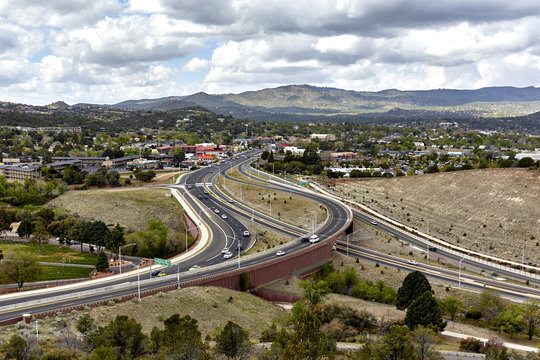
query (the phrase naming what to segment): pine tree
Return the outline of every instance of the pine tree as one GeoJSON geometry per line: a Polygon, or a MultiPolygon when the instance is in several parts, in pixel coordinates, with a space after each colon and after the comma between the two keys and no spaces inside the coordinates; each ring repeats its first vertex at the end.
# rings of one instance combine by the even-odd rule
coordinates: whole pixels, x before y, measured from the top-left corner
{"type": "Polygon", "coordinates": [[[396,306],[399,310],[403,310],[407,308],[412,302],[420,296],[427,291],[431,292],[432,290],[428,280],[422,273],[418,271],[414,271],[406,276],[403,281],[402,285],[398,290],[396,301],[396,306]]]}
{"type": "Polygon", "coordinates": [[[432,326],[436,327],[439,331],[443,331],[447,323],[443,321],[440,309],[438,303],[430,291],[426,291],[408,306],[404,323],[412,330],[413,330],[420,325],[425,327],[432,326]]]}
{"type": "Polygon", "coordinates": [[[104,271],[108,269],[109,268],[109,264],[108,259],[106,255],[102,250],[98,255],[96,265],[96,269],[99,271],[104,271]]]}

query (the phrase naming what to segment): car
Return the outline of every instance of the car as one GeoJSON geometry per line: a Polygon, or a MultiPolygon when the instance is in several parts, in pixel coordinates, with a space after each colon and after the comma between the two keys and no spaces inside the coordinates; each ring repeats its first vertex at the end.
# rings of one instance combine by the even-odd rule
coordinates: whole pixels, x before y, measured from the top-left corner
{"type": "Polygon", "coordinates": [[[192,189],[192,185],[187,185],[188,190],[189,189],[192,189]]]}
{"type": "Polygon", "coordinates": [[[203,197],[200,193],[198,196],[199,199],[202,199],[203,197]]]}
{"type": "Polygon", "coordinates": [[[228,247],[227,249],[226,247],[222,249],[221,253],[224,254],[228,252],[229,252],[228,247]]]}
{"type": "Polygon", "coordinates": [[[161,270],[156,270],[152,272],[152,277],[161,277],[166,275],[166,272],[165,272],[161,270]]]}
{"type": "Polygon", "coordinates": [[[372,220],[371,219],[370,224],[375,225],[379,224],[375,221],[373,220],[372,220]]]}
{"type": "Polygon", "coordinates": [[[223,214],[221,215],[222,219],[226,219],[229,217],[225,214],[223,214]]]}
{"type": "Polygon", "coordinates": [[[190,269],[189,267],[189,271],[193,271],[201,268],[203,267],[198,265],[193,265],[190,269]]]}
{"type": "Polygon", "coordinates": [[[229,198],[228,201],[230,203],[234,203],[234,200],[231,198],[229,198]]]}
{"type": "Polygon", "coordinates": [[[210,170],[209,173],[213,173],[213,170],[210,170]]]}
{"type": "Polygon", "coordinates": [[[220,210],[216,208],[215,210],[214,208],[214,212],[217,214],[221,213],[220,212],[220,210]]]}
{"type": "Polygon", "coordinates": [[[414,260],[410,260],[409,259],[408,264],[417,266],[418,264],[419,266],[418,262],[417,262],[414,260]]]}
{"type": "Polygon", "coordinates": [[[243,236],[245,237],[249,237],[250,235],[249,230],[248,232],[247,230],[243,232],[243,236]]]}
{"type": "Polygon", "coordinates": [[[229,251],[223,255],[224,260],[225,259],[229,259],[233,257],[233,253],[229,251]]]}
{"type": "Polygon", "coordinates": [[[310,238],[309,240],[309,237],[301,237],[300,240],[300,242],[309,242],[310,238]]]}
{"type": "Polygon", "coordinates": [[[280,250],[276,252],[276,256],[281,256],[285,255],[285,251],[281,250],[280,250]]]}
{"type": "Polygon", "coordinates": [[[208,190],[204,189],[203,192],[205,194],[209,194],[208,190]]]}
{"type": "Polygon", "coordinates": [[[309,242],[312,243],[316,243],[320,240],[318,235],[314,234],[310,236],[309,242]]]}

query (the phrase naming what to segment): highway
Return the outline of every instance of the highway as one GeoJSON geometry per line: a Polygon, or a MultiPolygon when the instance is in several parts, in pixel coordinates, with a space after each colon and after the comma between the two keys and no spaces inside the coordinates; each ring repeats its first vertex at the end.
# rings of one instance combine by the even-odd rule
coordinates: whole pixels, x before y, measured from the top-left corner
{"type": "MultiPolygon", "coordinates": [[[[275,258],[275,249],[253,255],[244,261],[238,255],[238,242],[243,247],[247,246],[250,237],[242,234],[248,229],[236,219],[235,208],[211,191],[203,191],[214,186],[216,164],[190,173],[182,177],[180,184],[173,186],[179,192],[195,213],[199,214],[202,220],[197,226],[207,226],[211,236],[210,244],[188,259],[168,268],[160,268],[169,275],[152,279],[149,271],[140,273],[140,291],[167,286],[195,279],[252,265],[275,258]],[[223,259],[222,251],[225,247],[235,255],[229,260],[223,259]],[[194,271],[187,271],[195,265],[204,267],[194,271]],[[227,214],[226,220],[221,216],[227,214]]],[[[136,272],[129,273],[93,281],[79,283],[75,286],[71,285],[5,295],[0,297],[0,321],[18,317],[22,314],[49,311],[71,306],[120,297],[138,292],[138,278],[136,272]]],[[[336,216],[331,215],[320,235],[321,241],[344,229],[344,225],[348,220],[342,216],[349,210],[345,206],[323,196],[319,196],[318,200],[329,208],[337,210],[336,216]],[[337,204],[334,208],[331,204],[337,204]]],[[[283,246],[287,253],[298,251],[311,245],[295,240],[283,246]]],[[[249,157],[238,156],[229,160],[231,167],[249,161],[249,157]]],[[[282,226],[273,225],[264,220],[254,219],[277,231],[284,231],[282,226]]],[[[291,230],[288,234],[296,237],[298,233],[291,230]]],[[[297,193],[303,197],[307,194],[297,193]]],[[[315,194],[310,198],[318,198],[315,194]]]]}

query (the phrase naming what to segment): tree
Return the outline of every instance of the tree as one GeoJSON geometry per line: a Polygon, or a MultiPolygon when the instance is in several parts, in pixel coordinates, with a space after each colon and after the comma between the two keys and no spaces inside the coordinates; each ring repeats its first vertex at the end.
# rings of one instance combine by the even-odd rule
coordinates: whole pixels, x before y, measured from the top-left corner
{"type": "Polygon", "coordinates": [[[483,315],[487,322],[491,322],[496,318],[503,307],[503,303],[501,297],[500,292],[492,289],[486,289],[481,292],[479,308],[481,309],[483,315]]]}
{"type": "Polygon", "coordinates": [[[308,280],[302,280],[297,284],[304,289],[304,298],[308,300],[311,304],[315,305],[319,303],[323,300],[324,295],[330,292],[330,290],[326,282],[322,280],[317,282],[312,281],[308,280]]]}
{"type": "Polygon", "coordinates": [[[34,222],[34,225],[33,236],[30,240],[30,244],[38,244],[39,254],[40,256],[41,254],[41,245],[44,244],[48,243],[49,239],[49,235],[45,227],[45,226],[41,220],[38,220],[34,222]]]}
{"type": "Polygon", "coordinates": [[[27,341],[22,337],[16,334],[13,334],[10,339],[4,346],[3,351],[6,359],[13,359],[22,360],[28,357],[27,341]]]}
{"type": "Polygon", "coordinates": [[[458,299],[450,295],[441,301],[441,307],[444,311],[450,315],[452,321],[454,321],[456,315],[463,307],[463,303],[458,299]]]}
{"type": "Polygon", "coordinates": [[[117,223],[110,232],[108,232],[105,238],[105,245],[107,249],[114,251],[118,251],[120,246],[125,244],[125,235],[124,228],[117,223]]]}
{"type": "Polygon", "coordinates": [[[209,359],[209,355],[203,342],[200,331],[197,324],[197,320],[192,318],[188,315],[180,318],[179,314],[175,314],[164,321],[165,329],[153,334],[153,339],[161,343],[155,347],[159,350],[160,357],[165,359],[192,360],[209,359]]]}
{"type": "Polygon", "coordinates": [[[523,317],[525,321],[528,338],[530,341],[532,338],[538,331],[538,324],[540,321],[540,306],[539,302],[534,299],[530,299],[525,301],[523,309],[523,317]]]}
{"type": "Polygon", "coordinates": [[[535,161],[530,157],[524,157],[518,161],[517,166],[520,167],[526,168],[531,167],[535,165],[535,161]]]}
{"type": "Polygon", "coordinates": [[[17,283],[19,291],[25,282],[38,280],[39,275],[39,269],[37,265],[37,258],[35,255],[27,253],[12,253],[7,255],[0,263],[0,269],[4,277],[8,280],[17,283]]]}
{"type": "Polygon", "coordinates": [[[13,211],[7,210],[3,208],[0,208],[0,231],[4,231],[11,230],[11,224],[13,223],[14,219],[14,215],[13,211]]]}
{"type": "Polygon", "coordinates": [[[89,333],[95,330],[95,323],[93,318],[88,314],[83,314],[78,320],[76,324],[76,329],[82,334],[85,339],[89,333]]]}
{"type": "Polygon", "coordinates": [[[109,263],[108,258],[104,251],[100,251],[97,258],[96,265],[96,270],[99,271],[104,271],[108,269],[109,267],[109,263]]]}
{"type": "Polygon", "coordinates": [[[526,326],[523,316],[523,307],[517,304],[510,304],[503,309],[503,310],[499,312],[497,316],[492,322],[501,331],[508,333],[511,337],[515,337],[516,333],[521,332],[526,326]]]}
{"type": "Polygon", "coordinates": [[[305,307],[301,308],[294,324],[294,329],[284,349],[282,358],[287,359],[315,359],[320,358],[325,355],[331,355],[335,350],[335,342],[325,333],[321,329],[320,310],[312,306],[313,307],[305,307]]]}
{"type": "Polygon", "coordinates": [[[439,305],[429,289],[423,294],[417,298],[408,306],[404,322],[412,331],[420,325],[425,327],[432,326],[436,327],[439,331],[443,331],[446,326],[446,322],[443,321],[440,310],[439,305]]]}
{"type": "Polygon", "coordinates": [[[436,358],[435,355],[438,354],[434,349],[434,346],[437,342],[436,337],[436,333],[431,329],[420,326],[411,333],[413,341],[414,347],[416,351],[418,360],[432,359],[436,358]]]}
{"type": "Polygon", "coordinates": [[[417,271],[413,271],[407,275],[403,281],[402,286],[398,290],[396,301],[396,307],[401,310],[405,309],[417,298],[427,291],[431,291],[432,290],[428,280],[421,272],[417,271]]]}
{"type": "Polygon", "coordinates": [[[231,358],[241,357],[249,352],[251,346],[249,338],[248,332],[232,321],[228,321],[224,328],[216,337],[216,351],[219,353],[231,358]]]}
{"type": "Polygon", "coordinates": [[[406,326],[392,325],[389,330],[382,339],[381,343],[368,342],[358,353],[358,358],[362,360],[384,360],[388,359],[397,360],[416,360],[415,351],[411,336],[410,331],[406,326]]]}
{"type": "Polygon", "coordinates": [[[124,358],[135,358],[144,354],[146,350],[147,337],[142,331],[142,326],[133,319],[125,315],[117,315],[115,320],[111,321],[106,327],[99,328],[89,335],[94,348],[98,348],[102,346],[113,348],[116,356],[124,358]]]}
{"type": "Polygon", "coordinates": [[[17,230],[18,235],[21,237],[25,237],[27,238],[33,233],[34,229],[34,224],[31,218],[32,217],[27,216],[21,221],[17,230]]]}
{"type": "Polygon", "coordinates": [[[185,152],[180,149],[173,154],[172,162],[174,166],[178,167],[185,159],[185,152]]]}
{"type": "Polygon", "coordinates": [[[105,244],[105,240],[109,232],[108,228],[104,222],[97,220],[92,222],[88,225],[87,234],[89,238],[88,242],[97,246],[98,254],[101,250],[101,249],[105,244]]]}

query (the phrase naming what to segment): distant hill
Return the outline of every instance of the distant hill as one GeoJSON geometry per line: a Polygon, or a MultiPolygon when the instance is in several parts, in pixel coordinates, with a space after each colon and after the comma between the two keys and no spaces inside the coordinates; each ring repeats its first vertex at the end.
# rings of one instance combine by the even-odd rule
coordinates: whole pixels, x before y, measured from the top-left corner
{"type": "Polygon", "coordinates": [[[115,108],[149,111],[165,111],[198,105],[216,113],[231,115],[237,118],[249,118],[253,120],[309,120],[315,117],[327,117],[337,119],[353,116],[375,114],[381,115],[398,111],[405,113],[412,111],[416,117],[419,113],[454,114],[459,113],[459,116],[488,117],[521,116],[540,111],[540,88],[532,87],[521,88],[509,87],[491,87],[474,90],[463,90],[443,89],[416,91],[404,91],[392,89],[377,92],[355,91],[332,88],[324,88],[307,85],[288,85],[275,88],[271,88],[237,94],[226,94],[212,95],[201,92],[192,95],[167,97],[158,99],[131,100],[108,106],[115,108]]]}

